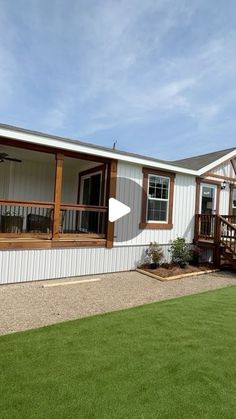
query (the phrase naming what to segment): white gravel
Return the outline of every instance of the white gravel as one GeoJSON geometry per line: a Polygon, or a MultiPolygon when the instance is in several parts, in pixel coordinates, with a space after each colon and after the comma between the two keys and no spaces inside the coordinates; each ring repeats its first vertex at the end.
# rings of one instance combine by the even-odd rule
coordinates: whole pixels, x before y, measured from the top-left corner
{"type": "Polygon", "coordinates": [[[166,282],[162,282],[136,272],[123,272],[111,274],[74,278],[6,285],[0,285],[0,334],[4,334],[43,326],[59,322],[130,307],[161,300],[168,299],[232,285],[236,285],[236,273],[220,272],[166,282]],[[49,284],[56,284],[66,282],[63,286],[43,287],[49,284]],[[93,279],[101,278],[97,281],[86,281],[89,279],[93,279]],[[85,280],[86,282],[78,283],[85,280]]]}

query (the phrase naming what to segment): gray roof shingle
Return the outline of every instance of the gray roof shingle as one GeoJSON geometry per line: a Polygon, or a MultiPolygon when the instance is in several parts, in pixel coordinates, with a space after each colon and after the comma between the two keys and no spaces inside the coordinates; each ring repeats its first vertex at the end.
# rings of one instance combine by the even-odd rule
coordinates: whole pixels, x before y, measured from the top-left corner
{"type": "Polygon", "coordinates": [[[236,148],[229,148],[231,149],[226,149],[206,154],[196,156],[179,160],[173,161],[170,162],[170,163],[179,167],[180,167],[193,170],[199,170],[216,161],[222,157],[223,157],[233,151],[236,150],[236,148]]]}

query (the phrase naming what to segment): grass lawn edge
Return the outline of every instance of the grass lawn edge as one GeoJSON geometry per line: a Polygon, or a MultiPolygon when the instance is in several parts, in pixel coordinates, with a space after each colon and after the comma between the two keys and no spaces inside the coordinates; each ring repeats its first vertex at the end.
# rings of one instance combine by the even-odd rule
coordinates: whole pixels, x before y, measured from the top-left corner
{"type": "Polygon", "coordinates": [[[11,336],[15,336],[15,335],[29,332],[33,333],[37,331],[44,330],[52,327],[56,327],[70,323],[81,321],[87,321],[90,319],[96,318],[102,316],[102,317],[112,315],[112,314],[126,312],[131,310],[135,310],[149,306],[160,304],[167,304],[174,301],[183,299],[191,297],[195,297],[199,295],[217,292],[217,291],[226,289],[236,287],[235,283],[224,286],[215,288],[214,289],[206,290],[190,294],[159,300],[142,304],[137,305],[130,307],[120,309],[107,312],[90,315],[73,319],[66,320],[38,327],[15,332],[11,332],[4,334],[0,335],[0,339],[11,336]]]}

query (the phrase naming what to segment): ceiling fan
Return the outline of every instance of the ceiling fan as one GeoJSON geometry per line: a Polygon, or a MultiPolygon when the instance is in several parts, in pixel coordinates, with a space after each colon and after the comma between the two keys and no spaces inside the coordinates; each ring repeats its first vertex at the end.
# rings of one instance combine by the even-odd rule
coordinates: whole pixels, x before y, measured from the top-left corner
{"type": "Polygon", "coordinates": [[[10,156],[6,153],[0,153],[0,163],[4,162],[5,160],[12,161],[20,163],[22,162],[22,160],[9,157],[10,156]]]}

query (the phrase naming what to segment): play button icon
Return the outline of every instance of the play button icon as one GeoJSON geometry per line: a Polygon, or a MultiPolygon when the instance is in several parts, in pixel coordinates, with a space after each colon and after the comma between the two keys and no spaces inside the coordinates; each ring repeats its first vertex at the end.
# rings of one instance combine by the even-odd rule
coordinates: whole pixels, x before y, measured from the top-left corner
{"type": "Polygon", "coordinates": [[[112,222],[113,222],[117,220],[130,213],[131,210],[129,206],[126,205],[120,201],[114,198],[110,198],[109,201],[109,221],[112,222]]]}

